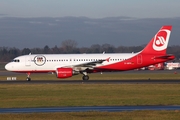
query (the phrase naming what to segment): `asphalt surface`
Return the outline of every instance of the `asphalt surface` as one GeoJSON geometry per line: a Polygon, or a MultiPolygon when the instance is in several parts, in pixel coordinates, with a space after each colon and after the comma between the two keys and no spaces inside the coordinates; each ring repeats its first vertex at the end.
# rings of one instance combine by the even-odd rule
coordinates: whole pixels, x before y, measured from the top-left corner
{"type": "Polygon", "coordinates": [[[180,106],[88,106],[86,107],[59,107],[43,108],[2,108],[0,109],[0,113],[33,113],[46,112],[50,112],[48,113],[53,112],[82,112],[93,111],[106,112],[104,111],[109,112],[118,112],[127,111],[144,110],[180,110],[180,106]]]}
{"type": "Polygon", "coordinates": [[[21,80],[17,81],[19,80],[9,80],[11,81],[3,80],[5,81],[0,81],[0,84],[180,84],[180,80],[90,80],[86,81],[80,80],[37,80],[31,81],[21,80]]]}

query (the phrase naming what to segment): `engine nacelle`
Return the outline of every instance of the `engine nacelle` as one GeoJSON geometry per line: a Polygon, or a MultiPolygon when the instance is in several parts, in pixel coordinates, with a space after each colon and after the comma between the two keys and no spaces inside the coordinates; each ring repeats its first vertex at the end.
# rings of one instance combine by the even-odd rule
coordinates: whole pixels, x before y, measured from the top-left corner
{"type": "Polygon", "coordinates": [[[74,76],[72,75],[76,75],[79,73],[75,71],[71,68],[57,68],[56,72],[57,78],[68,78],[74,76]]]}

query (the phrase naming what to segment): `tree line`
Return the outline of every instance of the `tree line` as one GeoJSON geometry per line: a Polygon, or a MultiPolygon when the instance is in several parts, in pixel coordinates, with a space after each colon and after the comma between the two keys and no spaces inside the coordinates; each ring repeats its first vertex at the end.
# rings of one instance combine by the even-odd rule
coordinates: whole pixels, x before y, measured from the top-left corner
{"type": "MultiPolygon", "coordinates": [[[[21,55],[34,54],[69,54],[86,53],[104,53],[102,52],[109,53],[125,53],[138,52],[142,50],[145,46],[146,45],[136,46],[120,46],[116,47],[112,45],[108,44],[104,44],[100,45],[98,44],[94,44],[89,47],[77,47],[77,42],[73,40],[64,40],[59,47],[57,46],[55,46],[51,48],[47,45],[43,48],[26,48],[20,49],[13,47],[14,48],[4,47],[0,47],[0,62],[6,62],[10,61],[14,58],[21,55]]],[[[169,54],[173,54],[176,56],[176,60],[179,60],[180,56],[180,45],[174,45],[168,47],[167,52],[169,54]]]]}

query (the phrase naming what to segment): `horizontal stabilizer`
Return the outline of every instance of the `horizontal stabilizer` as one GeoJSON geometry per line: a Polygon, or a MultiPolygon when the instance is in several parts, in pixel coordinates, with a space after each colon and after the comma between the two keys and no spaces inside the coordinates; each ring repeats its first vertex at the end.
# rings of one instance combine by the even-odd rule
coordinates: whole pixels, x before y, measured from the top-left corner
{"type": "Polygon", "coordinates": [[[158,56],[153,59],[165,59],[172,60],[176,57],[173,55],[166,55],[162,56],[158,56]]]}

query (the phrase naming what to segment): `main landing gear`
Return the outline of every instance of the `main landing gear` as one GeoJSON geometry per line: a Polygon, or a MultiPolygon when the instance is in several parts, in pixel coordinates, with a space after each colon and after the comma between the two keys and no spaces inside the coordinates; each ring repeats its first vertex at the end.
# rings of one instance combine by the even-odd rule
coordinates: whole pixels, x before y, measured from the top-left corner
{"type": "Polygon", "coordinates": [[[25,80],[30,81],[31,81],[30,74],[31,73],[27,73],[27,79],[25,80]]]}
{"type": "Polygon", "coordinates": [[[82,72],[83,76],[82,79],[85,81],[89,80],[89,75],[88,77],[87,72],[82,72]]]}
{"type": "Polygon", "coordinates": [[[83,75],[82,79],[85,80],[83,81],[89,80],[89,76],[87,75],[83,75]]]}

